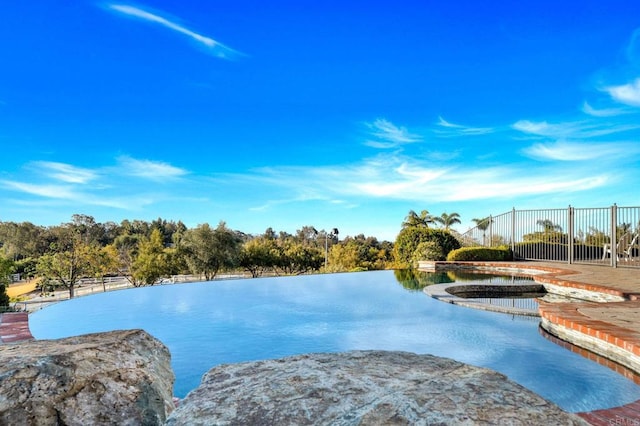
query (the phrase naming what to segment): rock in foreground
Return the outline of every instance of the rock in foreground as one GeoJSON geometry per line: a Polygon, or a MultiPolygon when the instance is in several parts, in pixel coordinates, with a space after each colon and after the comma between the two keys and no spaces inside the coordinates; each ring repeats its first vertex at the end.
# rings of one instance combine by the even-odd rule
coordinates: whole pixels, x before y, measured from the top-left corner
{"type": "Polygon", "coordinates": [[[129,330],[92,334],[56,340],[43,340],[10,345],[0,345],[0,424],[21,425],[83,425],[106,424],[131,425],[156,425],[163,424],[169,412],[174,408],[172,397],[174,374],[171,369],[169,351],[163,344],[142,330],[129,330]]]}
{"type": "Polygon", "coordinates": [[[356,351],[336,354],[309,354],[280,359],[219,366],[209,371],[203,378],[201,385],[187,396],[167,420],[167,425],[203,425],[220,424],[243,425],[353,425],[510,424],[581,425],[586,423],[498,373],[490,370],[471,366],[450,359],[401,352],[356,351]]]}

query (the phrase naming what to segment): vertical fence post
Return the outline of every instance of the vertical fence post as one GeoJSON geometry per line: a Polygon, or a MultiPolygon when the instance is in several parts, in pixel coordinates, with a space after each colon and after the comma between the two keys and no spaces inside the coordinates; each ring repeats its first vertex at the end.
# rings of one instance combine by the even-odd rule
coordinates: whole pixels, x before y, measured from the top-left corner
{"type": "Polygon", "coordinates": [[[491,214],[489,217],[489,247],[493,247],[493,241],[492,226],[493,220],[491,214]]]}
{"type": "Polygon", "coordinates": [[[512,209],[511,231],[511,250],[514,256],[515,256],[515,237],[516,217],[516,211],[514,206],[512,209]]]}
{"type": "Polygon", "coordinates": [[[568,251],[567,255],[569,264],[572,264],[575,256],[574,249],[574,211],[570,204],[568,210],[568,251]]]}
{"type": "Polygon", "coordinates": [[[617,267],[617,258],[618,256],[617,251],[618,249],[617,244],[618,240],[617,233],[617,205],[614,203],[611,209],[610,239],[611,257],[611,266],[615,268],[617,267]]]}

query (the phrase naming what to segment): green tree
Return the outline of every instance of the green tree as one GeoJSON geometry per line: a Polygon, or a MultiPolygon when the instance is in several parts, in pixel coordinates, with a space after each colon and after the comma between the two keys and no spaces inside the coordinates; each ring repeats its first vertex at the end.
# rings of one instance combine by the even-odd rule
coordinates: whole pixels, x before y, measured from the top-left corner
{"type": "Polygon", "coordinates": [[[164,246],[162,233],[157,228],[151,231],[150,237],[141,239],[139,243],[138,253],[132,264],[131,276],[134,286],[147,285],[153,285],[161,278],[165,276],[168,268],[168,261],[164,246]]]}
{"type": "Polygon", "coordinates": [[[402,224],[402,229],[415,227],[422,228],[429,228],[429,225],[434,223],[434,217],[426,210],[422,210],[419,216],[414,210],[410,210],[403,223],[402,224]]]}
{"type": "Polygon", "coordinates": [[[167,256],[167,275],[189,274],[190,271],[185,258],[184,253],[179,247],[179,244],[174,246],[165,248],[165,252],[167,256]]]}
{"type": "Polygon", "coordinates": [[[52,245],[51,251],[39,258],[36,268],[37,274],[43,278],[44,284],[54,285],[55,286],[59,285],[68,289],[70,298],[73,298],[75,294],[75,287],[79,279],[83,277],[91,274],[91,249],[79,236],[68,228],[65,235],[64,228],[61,228],[58,242],[52,245]]]}
{"type": "Polygon", "coordinates": [[[536,224],[543,227],[543,231],[538,231],[523,235],[523,241],[531,242],[536,241],[541,242],[554,243],[567,244],[569,240],[567,234],[562,232],[562,227],[548,219],[541,219],[536,222],[536,224]]]}
{"type": "Polygon", "coordinates": [[[115,238],[113,245],[116,249],[118,253],[119,262],[119,274],[125,276],[135,286],[131,273],[134,261],[137,256],[140,241],[145,237],[139,234],[134,234],[124,233],[115,238]]]}
{"type": "Polygon", "coordinates": [[[276,255],[276,262],[275,267],[287,275],[297,275],[320,269],[324,262],[324,251],[315,247],[311,247],[292,238],[288,238],[283,241],[279,241],[277,250],[274,254],[276,255]]]}
{"type": "Polygon", "coordinates": [[[121,265],[118,251],[114,245],[111,244],[103,247],[95,245],[91,246],[90,261],[92,275],[96,278],[100,280],[103,287],[103,291],[106,291],[105,281],[105,277],[111,274],[115,274],[119,272],[121,265]]]}
{"type": "Polygon", "coordinates": [[[352,237],[349,236],[332,247],[329,253],[329,263],[331,271],[343,271],[372,270],[385,269],[393,259],[392,252],[392,244],[388,242],[384,242],[380,243],[375,237],[366,237],[362,234],[352,237]]]}
{"type": "Polygon", "coordinates": [[[245,270],[251,274],[253,278],[261,276],[268,270],[274,267],[277,261],[276,255],[278,252],[275,239],[269,238],[265,236],[261,236],[247,241],[243,246],[240,255],[240,266],[245,270]]]}
{"type": "Polygon", "coordinates": [[[104,227],[100,224],[96,222],[92,216],[81,214],[74,214],[72,217],[72,221],[69,225],[83,240],[88,245],[96,244],[100,245],[104,245],[106,232],[104,227]]]}
{"type": "Polygon", "coordinates": [[[333,246],[329,253],[329,262],[332,271],[353,271],[361,269],[367,269],[362,267],[363,260],[361,257],[360,245],[354,240],[348,237],[340,243],[333,246]]]}
{"type": "Polygon", "coordinates": [[[449,232],[441,229],[432,229],[417,227],[403,228],[398,235],[395,242],[393,251],[395,260],[398,267],[412,268],[415,264],[416,256],[416,250],[420,249],[425,250],[428,248],[433,253],[435,246],[429,245],[424,245],[420,246],[421,243],[433,242],[440,249],[441,257],[437,259],[419,259],[422,260],[445,260],[448,253],[452,250],[460,248],[460,244],[456,238],[449,232]]]}
{"type": "Polygon", "coordinates": [[[476,228],[481,231],[482,231],[483,241],[483,246],[487,245],[486,244],[486,231],[490,226],[493,222],[493,221],[490,215],[489,217],[481,218],[476,218],[472,219],[476,224],[476,228]]]}
{"type": "Polygon", "coordinates": [[[15,261],[15,272],[20,274],[21,277],[25,279],[33,279],[36,275],[36,270],[37,262],[40,256],[36,257],[29,257],[21,259],[15,261]]]}
{"type": "Polygon", "coordinates": [[[417,246],[411,258],[412,264],[417,264],[420,260],[439,261],[446,260],[446,253],[444,253],[444,248],[436,241],[421,241],[417,246]]]}
{"type": "Polygon", "coordinates": [[[438,217],[434,217],[434,221],[441,224],[445,230],[449,230],[450,227],[456,224],[460,224],[461,222],[459,214],[455,212],[450,214],[444,212],[438,217]]]}
{"type": "Polygon", "coordinates": [[[0,312],[9,310],[9,306],[10,300],[7,294],[6,290],[10,283],[10,275],[14,270],[14,264],[11,260],[4,257],[5,256],[0,256],[0,312]]]}
{"type": "Polygon", "coordinates": [[[301,229],[296,230],[296,233],[294,237],[294,240],[306,246],[317,247],[321,246],[318,240],[320,235],[323,243],[324,241],[325,231],[318,231],[315,227],[307,225],[302,227],[301,229]]]}
{"type": "Polygon", "coordinates": [[[476,227],[480,230],[484,231],[488,229],[492,222],[493,222],[491,217],[488,217],[484,218],[475,218],[471,220],[476,223],[476,227]]]}
{"type": "Polygon", "coordinates": [[[171,244],[175,242],[174,236],[178,235],[182,235],[187,229],[185,225],[180,221],[176,222],[172,221],[168,221],[162,218],[158,218],[150,223],[149,227],[152,229],[157,229],[161,232],[163,240],[165,247],[171,246],[171,244]]]}
{"type": "Polygon", "coordinates": [[[212,280],[220,270],[235,268],[240,262],[241,241],[237,234],[228,228],[224,222],[220,222],[215,230],[207,224],[198,225],[195,229],[188,230],[184,235],[181,241],[181,249],[184,254],[186,262],[193,274],[203,274],[206,280],[212,280]]]}
{"type": "Polygon", "coordinates": [[[36,258],[47,252],[49,244],[45,237],[46,231],[44,227],[37,226],[29,222],[16,223],[12,222],[0,222],[0,251],[9,259],[16,261],[30,257],[36,258]]]}

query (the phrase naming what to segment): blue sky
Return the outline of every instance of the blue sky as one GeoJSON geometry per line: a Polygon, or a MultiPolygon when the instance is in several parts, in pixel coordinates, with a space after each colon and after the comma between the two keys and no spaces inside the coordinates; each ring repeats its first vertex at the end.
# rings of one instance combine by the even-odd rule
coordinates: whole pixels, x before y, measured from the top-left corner
{"type": "Polygon", "coordinates": [[[188,227],[225,220],[231,228],[258,235],[268,227],[293,233],[304,225],[340,230],[340,236],[363,234],[393,241],[408,210],[459,213],[464,223],[456,228],[464,232],[475,218],[502,213],[513,208],[640,206],[640,2],[628,0],[561,2],[543,0],[514,2],[436,1],[173,1],[113,2],[33,0],[0,3],[0,145],[3,155],[0,171],[0,221],[27,221],[46,226],[70,221],[74,213],[91,215],[99,222],[143,219],[182,220],[188,227]]]}

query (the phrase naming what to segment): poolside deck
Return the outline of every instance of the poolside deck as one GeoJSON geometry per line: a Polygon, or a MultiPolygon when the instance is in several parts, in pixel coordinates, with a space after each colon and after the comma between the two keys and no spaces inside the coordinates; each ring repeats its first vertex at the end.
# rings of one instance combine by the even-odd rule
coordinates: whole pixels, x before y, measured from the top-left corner
{"type": "MultiPolygon", "coordinates": [[[[546,304],[540,306],[541,317],[551,323],[577,335],[580,345],[589,349],[594,349],[590,344],[599,346],[599,352],[603,352],[611,359],[621,355],[625,360],[616,359],[636,373],[640,373],[640,270],[629,268],[614,268],[586,265],[570,265],[560,264],[547,267],[561,270],[552,273],[551,280],[562,286],[574,286],[594,291],[606,291],[622,295],[627,301],[603,303],[566,303],[558,305],[546,304]]],[[[640,425],[640,400],[623,406],[577,414],[592,425],[640,425]]],[[[535,268],[536,262],[531,262],[535,268]]]]}
{"type": "MultiPolygon", "coordinates": [[[[478,266],[545,271],[544,275],[535,276],[537,280],[572,289],[590,291],[624,299],[624,301],[603,303],[593,302],[582,304],[565,303],[557,304],[542,304],[540,308],[541,318],[569,333],[569,340],[577,336],[578,341],[572,342],[584,347],[584,342],[595,342],[608,350],[612,350],[632,361],[626,365],[640,375],[640,369],[633,361],[640,358],[640,270],[629,268],[611,268],[600,266],[537,262],[504,262],[496,263],[474,262],[478,266]]],[[[640,400],[620,407],[577,414],[592,425],[640,425],[640,400]]],[[[0,314],[0,343],[13,343],[33,339],[28,327],[28,313],[23,312],[0,314]]]]}

